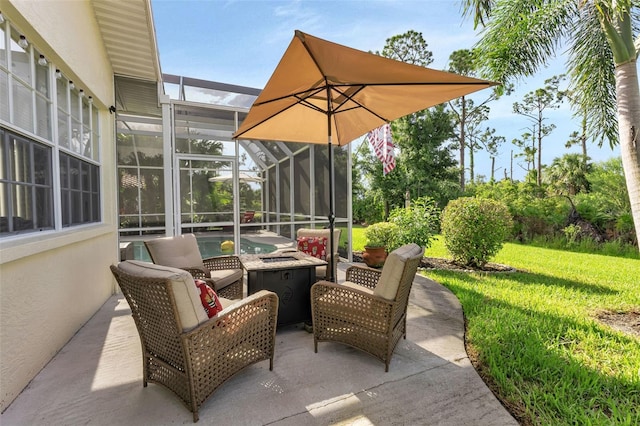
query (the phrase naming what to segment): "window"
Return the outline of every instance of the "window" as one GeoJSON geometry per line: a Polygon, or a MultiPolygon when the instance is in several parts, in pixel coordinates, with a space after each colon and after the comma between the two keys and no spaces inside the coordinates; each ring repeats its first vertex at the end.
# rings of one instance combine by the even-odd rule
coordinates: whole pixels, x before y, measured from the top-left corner
{"type": "Polygon", "coordinates": [[[6,20],[0,26],[0,237],[52,229],[58,226],[67,227],[101,221],[99,145],[99,111],[93,105],[91,96],[87,96],[50,63],[31,42],[20,44],[20,32],[6,20]],[[60,175],[59,183],[52,177],[60,175]]]}
{"type": "Polygon", "coordinates": [[[62,217],[62,223],[64,227],[85,223],[100,221],[99,175],[99,171],[98,167],[81,160],[65,153],[60,153],[60,174],[62,217]]]}
{"type": "Polygon", "coordinates": [[[88,159],[97,159],[97,138],[98,122],[97,109],[93,107],[91,99],[85,96],[84,91],[77,89],[72,81],[66,80],[64,77],[56,78],[57,98],[57,103],[58,139],[60,146],[88,159]]]}
{"type": "Polygon", "coordinates": [[[4,130],[0,128],[0,234],[5,235],[49,229],[53,228],[52,173],[51,167],[52,152],[51,148],[4,130]]]}

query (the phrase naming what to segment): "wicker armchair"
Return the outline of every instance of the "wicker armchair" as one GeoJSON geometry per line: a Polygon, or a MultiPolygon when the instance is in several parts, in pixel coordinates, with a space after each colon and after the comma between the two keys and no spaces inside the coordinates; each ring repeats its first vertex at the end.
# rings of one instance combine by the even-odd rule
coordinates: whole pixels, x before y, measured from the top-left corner
{"type": "Polygon", "coordinates": [[[111,269],[130,307],[142,343],[143,365],[143,387],[149,382],[161,384],[175,393],[193,413],[193,421],[197,423],[199,408],[225,381],[244,368],[259,361],[270,359],[269,369],[273,369],[273,363],[278,304],[277,294],[263,290],[240,301],[219,298],[224,309],[212,318],[208,317],[202,305],[192,277],[186,271],[139,261],[125,261],[116,266],[112,264],[111,269]]]}
{"type": "Polygon", "coordinates": [[[219,296],[230,299],[240,299],[243,295],[243,272],[241,263],[237,256],[220,256],[203,259],[199,250],[195,234],[185,234],[177,236],[161,238],[145,241],[145,245],[154,263],[186,270],[195,278],[206,280],[219,296]]]}
{"type": "Polygon", "coordinates": [[[311,287],[311,297],[314,343],[314,349],[317,354],[318,341],[335,341],[349,345],[373,355],[385,363],[385,372],[388,372],[390,360],[400,337],[406,338],[406,314],[410,290],[419,264],[424,254],[424,249],[415,244],[409,244],[390,253],[382,270],[378,270],[359,266],[353,266],[347,269],[346,276],[347,281],[342,284],[337,284],[326,281],[319,281],[311,287]]]}

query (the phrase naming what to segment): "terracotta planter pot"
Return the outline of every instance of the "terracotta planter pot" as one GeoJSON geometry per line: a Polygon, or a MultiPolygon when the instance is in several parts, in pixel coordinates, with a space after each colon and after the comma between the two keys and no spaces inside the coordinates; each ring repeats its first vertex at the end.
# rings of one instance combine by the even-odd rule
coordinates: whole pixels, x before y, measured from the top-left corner
{"type": "Polygon", "coordinates": [[[365,250],[363,254],[363,260],[367,266],[375,268],[379,268],[383,266],[387,256],[386,247],[365,247],[365,250]]]}

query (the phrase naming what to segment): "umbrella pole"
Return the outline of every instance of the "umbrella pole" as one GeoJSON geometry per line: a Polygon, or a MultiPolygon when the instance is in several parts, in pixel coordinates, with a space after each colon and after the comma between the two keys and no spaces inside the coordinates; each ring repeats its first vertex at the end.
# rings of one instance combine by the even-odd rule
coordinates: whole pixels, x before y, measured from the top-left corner
{"type": "Polygon", "coordinates": [[[328,95],[327,97],[329,105],[327,117],[328,119],[328,152],[329,174],[329,231],[330,229],[329,238],[330,258],[328,266],[329,270],[329,281],[334,282],[334,268],[333,266],[335,261],[334,256],[334,224],[335,220],[334,201],[334,197],[335,191],[333,175],[333,156],[332,143],[331,120],[331,99],[329,91],[327,87],[328,95]]]}
{"type": "Polygon", "coordinates": [[[329,269],[329,281],[334,282],[333,267],[335,261],[334,256],[334,224],[335,220],[334,203],[334,199],[335,191],[333,175],[333,153],[331,141],[331,136],[329,136],[328,150],[329,170],[329,217],[328,215],[330,232],[329,235],[330,259],[328,267],[329,269]]]}

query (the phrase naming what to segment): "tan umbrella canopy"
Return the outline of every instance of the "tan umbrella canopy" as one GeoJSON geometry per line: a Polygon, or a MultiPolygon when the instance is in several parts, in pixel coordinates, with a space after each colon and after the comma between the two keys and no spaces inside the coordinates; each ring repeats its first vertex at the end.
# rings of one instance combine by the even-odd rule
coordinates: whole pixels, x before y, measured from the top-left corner
{"type": "MultiPolygon", "coordinates": [[[[296,30],[293,38],[270,79],[252,106],[248,114],[233,138],[329,144],[329,161],[332,168],[332,145],[344,146],[374,128],[406,115],[491,86],[496,83],[405,63],[351,48],[321,39],[296,30]]],[[[330,204],[329,223],[332,232],[334,221],[334,208],[333,203],[334,183],[330,172],[330,204]]]]}

